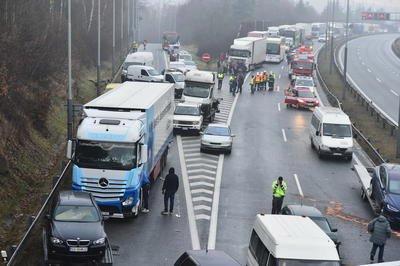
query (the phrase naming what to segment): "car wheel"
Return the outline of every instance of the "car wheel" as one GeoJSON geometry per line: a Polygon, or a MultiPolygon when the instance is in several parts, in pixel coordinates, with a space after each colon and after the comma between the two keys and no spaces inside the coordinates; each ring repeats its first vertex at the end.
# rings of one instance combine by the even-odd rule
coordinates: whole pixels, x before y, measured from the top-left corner
{"type": "Polygon", "coordinates": [[[348,157],[347,155],[345,159],[347,160],[345,161],[351,162],[352,161],[352,157],[354,156],[350,155],[348,157]]]}
{"type": "Polygon", "coordinates": [[[323,159],[323,155],[320,148],[318,150],[318,157],[321,159],[323,159]]]}
{"type": "Polygon", "coordinates": [[[315,147],[315,146],[313,142],[312,138],[310,138],[311,147],[314,151],[315,147]]]}
{"type": "Polygon", "coordinates": [[[289,108],[292,106],[290,104],[286,104],[286,107],[289,108]]]}
{"type": "Polygon", "coordinates": [[[231,154],[231,149],[228,149],[226,152],[228,155],[231,154]]]}

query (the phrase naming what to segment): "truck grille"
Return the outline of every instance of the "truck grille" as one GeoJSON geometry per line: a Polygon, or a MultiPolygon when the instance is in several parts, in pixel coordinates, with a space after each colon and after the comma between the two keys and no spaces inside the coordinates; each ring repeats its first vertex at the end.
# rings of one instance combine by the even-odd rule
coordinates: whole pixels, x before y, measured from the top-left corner
{"type": "Polygon", "coordinates": [[[178,124],[187,125],[191,125],[194,123],[191,121],[177,121],[178,124]]]}
{"type": "Polygon", "coordinates": [[[79,240],[79,241],[74,239],[70,239],[66,241],[69,247],[70,246],[88,246],[90,244],[90,240],[79,240]]]}
{"type": "Polygon", "coordinates": [[[118,178],[95,178],[86,177],[82,178],[83,190],[92,194],[97,201],[118,201],[124,195],[127,183],[124,179],[118,178]],[[102,184],[101,181],[105,181],[102,184]]]}
{"type": "Polygon", "coordinates": [[[347,148],[330,148],[331,151],[335,153],[342,153],[346,152],[347,148]]]}

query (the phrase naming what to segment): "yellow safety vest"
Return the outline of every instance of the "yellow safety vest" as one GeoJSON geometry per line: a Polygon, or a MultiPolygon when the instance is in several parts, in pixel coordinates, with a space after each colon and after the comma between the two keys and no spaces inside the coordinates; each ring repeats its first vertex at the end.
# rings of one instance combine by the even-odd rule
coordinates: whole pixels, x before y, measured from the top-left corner
{"type": "Polygon", "coordinates": [[[250,85],[254,85],[254,82],[255,78],[254,77],[250,79],[250,85]]]}
{"type": "Polygon", "coordinates": [[[261,78],[259,74],[257,74],[256,77],[256,83],[259,83],[260,82],[260,78],[261,78]]]}
{"type": "Polygon", "coordinates": [[[218,73],[217,76],[218,79],[223,79],[224,78],[224,74],[222,73],[218,73]]]}
{"type": "Polygon", "coordinates": [[[284,197],[287,189],[287,186],[285,182],[283,180],[281,187],[278,182],[279,181],[274,181],[272,185],[273,196],[276,197],[284,197]]]}

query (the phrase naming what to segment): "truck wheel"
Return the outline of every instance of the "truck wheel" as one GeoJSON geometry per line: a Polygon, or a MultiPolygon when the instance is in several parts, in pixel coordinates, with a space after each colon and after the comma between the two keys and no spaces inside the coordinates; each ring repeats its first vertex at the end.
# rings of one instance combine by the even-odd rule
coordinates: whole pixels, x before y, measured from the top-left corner
{"type": "Polygon", "coordinates": [[[321,159],[323,159],[323,155],[320,148],[318,150],[318,157],[321,159]]]}
{"type": "Polygon", "coordinates": [[[312,138],[310,138],[311,147],[314,151],[315,147],[315,146],[313,142],[312,138]]]}

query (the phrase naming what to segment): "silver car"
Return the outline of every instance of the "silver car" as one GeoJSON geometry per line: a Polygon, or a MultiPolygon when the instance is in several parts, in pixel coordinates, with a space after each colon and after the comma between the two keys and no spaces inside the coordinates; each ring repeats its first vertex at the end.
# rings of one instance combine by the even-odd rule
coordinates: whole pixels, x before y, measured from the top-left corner
{"type": "Polygon", "coordinates": [[[235,135],[231,134],[231,129],[227,124],[219,123],[214,123],[208,125],[206,129],[202,132],[201,143],[201,149],[200,147],[201,152],[212,151],[221,151],[229,154],[231,153],[233,138],[235,135]]]}

